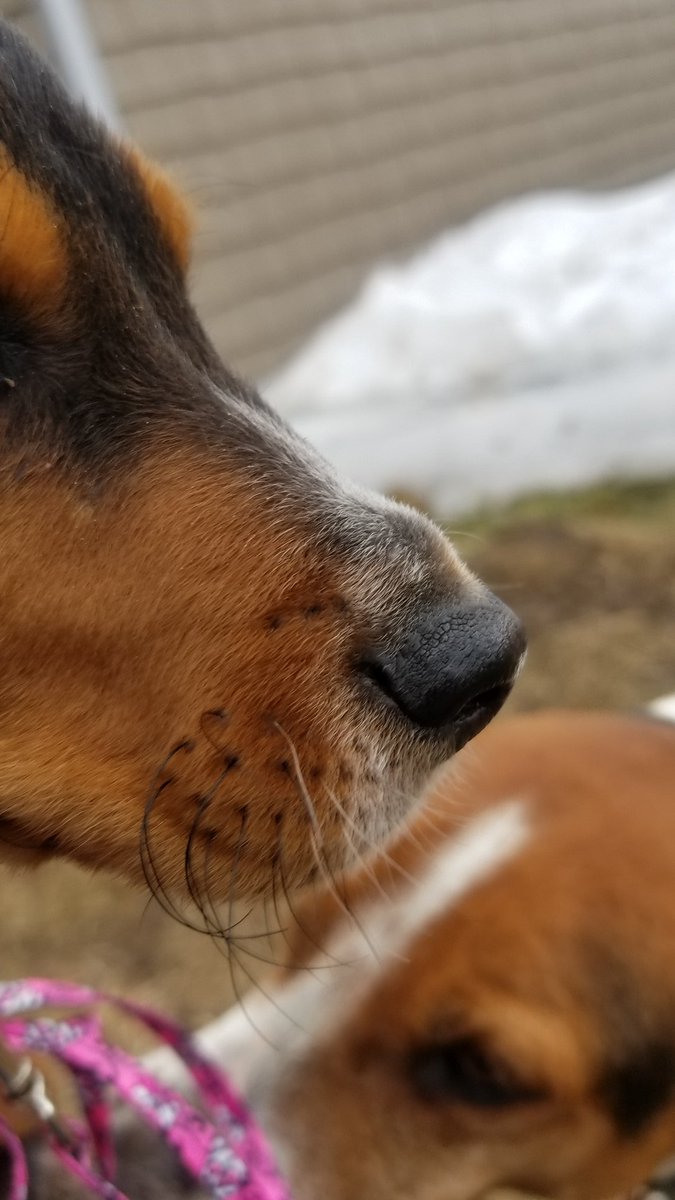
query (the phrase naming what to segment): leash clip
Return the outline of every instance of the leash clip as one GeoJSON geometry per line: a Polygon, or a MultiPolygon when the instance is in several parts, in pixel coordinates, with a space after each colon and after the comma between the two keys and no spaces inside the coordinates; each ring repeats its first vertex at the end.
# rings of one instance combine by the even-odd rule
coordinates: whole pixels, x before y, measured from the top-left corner
{"type": "Polygon", "coordinates": [[[49,1128],[61,1145],[68,1147],[73,1147],[73,1140],[66,1129],[57,1118],[55,1105],[48,1095],[45,1078],[43,1074],[28,1057],[22,1057],[12,1075],[3,1079],[6,1099],[11,1102],[20,1102],[31,1108],[40,1121],[49,1128]]]}
{"type": "Polygon", "coordinates": [[[12,1101],[22,1101],[30,1107],[41,1121],[50,1124],[54,1121],[56,1114],[55,1106],[47,1094],[45,1079],[41,1071],[36,1068],[29,1058],[25,1057],[20,1060],[13,1076],[6,1082],[7,1098],[12,1101]]]}

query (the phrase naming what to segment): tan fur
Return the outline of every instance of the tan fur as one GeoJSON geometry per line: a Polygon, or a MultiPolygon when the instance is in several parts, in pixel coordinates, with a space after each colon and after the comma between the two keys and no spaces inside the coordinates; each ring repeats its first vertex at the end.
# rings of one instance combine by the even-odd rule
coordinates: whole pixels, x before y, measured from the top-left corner
{"type": "Polygon", "coordinates": [[[120,144],[123,152],[127,154],[140,178],[156,214],[167,241],[183,271],[187,270],[190,261],[194,219],[184,195],[177,188],[167,173],[156,163],[148,159],[132,144],[124,142],[120,144]]]}
{"type": "Polygon", "coordinates": [[[15,167],[5,149],[0,146],[0,285],[4,294],[9,296],[23,314],[49,326],[57,313],[61,315],[61,306],[68,276],[69,264],[62,224],[48,198],[15,167]]]}
{"type": "Polygon", "coordinates": [[[327,803],[327,792],[348,807],[355,790],[366,796],[373,788],[366,728],[351,733],[348,693],[339,690],[346,632],[343,596],[331,565],[282,531],[261,540],[255,506],[240,485],[186,453],[158,451],[115,496],[93,508],[49,471],[37,472],[0,497],[0,533],[6,561],[3,621],[0,631],[0,791],[4,819],[15,823],[18,842],[73,856],[90,865],[105,865],[140,876],[139,838],[144,808],[154,789],[163,784],[149,827],[163,881],[169,885],[181,882],[185,847],[201,796],[214,792],[194,848],[197,872],[205,872],[217,896],[227,896],[231,888],[249,895],[268,886],[273,855],[280,852],[287,883],[305,882],[316,864],[300,782],[295,775],[289,742],[297,750],[315,802],[322,806],[326,840],[340,817],[327,803]],[[43,581],[39,589],[25,584],[37,575],[43,581]]]}

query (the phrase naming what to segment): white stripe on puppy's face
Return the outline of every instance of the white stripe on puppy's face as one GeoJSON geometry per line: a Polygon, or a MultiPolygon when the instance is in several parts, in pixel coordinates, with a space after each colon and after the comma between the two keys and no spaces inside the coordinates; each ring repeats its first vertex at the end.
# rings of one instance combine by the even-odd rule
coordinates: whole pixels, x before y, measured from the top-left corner
{"type": "Polygon", "coordinates": [[[646,708],[647,712],[660,719],[667,722],[675,723],[675,692],[658,698],[649,703],[646,708]]]}
{"type": "Polygon", "coordinates": [[[397,906],[397,921],[392,927],[399,930],[399,953],[404,943],[407,948],[418,933],[430,923],[451,909],[473,888],[494,874],[523,848],[529,839],[531,830],[527,820],[525,802],[513,799],[474,817],[429,864],[418,889],[406,896],[404,905],[397,906]]]}
{"type": "Polygon", "coordinates": [[[526,845],[531,831],[524,801],[510,800],[475,817],[449,841],[445,840],[431,859],[418,883],[407,886],[388,901],[376,892],[358,906],[353,923],[346,920],[332,933],[319,971],[304,971],[268,996],[266,989],[247,995],[244,1005],[203,1029],[198,1036],[203,1050],[228,1068],[238,1086],[262,1102],[292,1058],[311,1052],[312,1045],[350,1018],[391,958],[413,958],[415,942],[427,926],[463,900],[471,890],[494,875],[526,845]]]}

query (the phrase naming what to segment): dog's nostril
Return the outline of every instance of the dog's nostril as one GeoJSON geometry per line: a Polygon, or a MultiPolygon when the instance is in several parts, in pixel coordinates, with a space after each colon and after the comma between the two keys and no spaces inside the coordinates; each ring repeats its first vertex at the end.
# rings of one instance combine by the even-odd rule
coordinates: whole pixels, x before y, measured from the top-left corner
{"type": "Polygon", "coordinates": [[[363,659],[358,663],[358,668],[362,675],[371,680],[383,694],[400,707],[400,703],[387,670],[381,663],[367,659],[363,659]]]}
{"type": "Polygon", "coordinates": [[[488,593],[472,604],[444,604],[419,615],[393,649],[381,646],[365,655],[359,665],[360,673],[417,728],[428,730],[443,730],[452,736],[457,749],[478,732],[499,710],[511,690],[525,647],[525,637],[519,621],[509,609],[488,593]]]}
{"type": "Polygon", "coordinates": [[[454,717],[454,722],[469,722],[483,713],[495,714],[503,704],[509,695],[514,680],[512,678],[509,682],[485,690],[470,698],[458,711],[454,717]]]}

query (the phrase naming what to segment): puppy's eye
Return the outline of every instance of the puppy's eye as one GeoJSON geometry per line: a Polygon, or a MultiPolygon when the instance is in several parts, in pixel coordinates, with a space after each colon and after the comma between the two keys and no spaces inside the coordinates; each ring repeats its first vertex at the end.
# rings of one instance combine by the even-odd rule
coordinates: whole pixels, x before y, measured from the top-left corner
{"type": "Polygon", "coordinates": [[[515,1075],[506,1064],[498,1060],[474,1038],[463,1038],[452,1042],[426,1046],[414,1052],[409,1063],[410,1077],[417,1092],[426,1100],[437,1102],[453,1102],[482,1109],[495,1110],[543,1099],[544,1092],[529,1085],[515,1075]]]}

